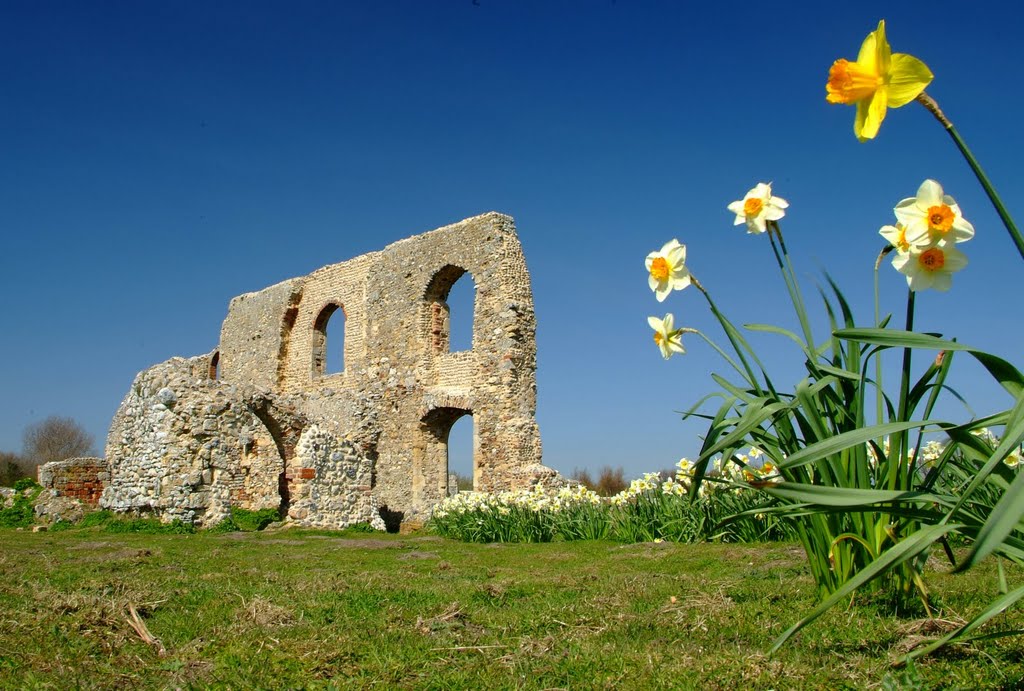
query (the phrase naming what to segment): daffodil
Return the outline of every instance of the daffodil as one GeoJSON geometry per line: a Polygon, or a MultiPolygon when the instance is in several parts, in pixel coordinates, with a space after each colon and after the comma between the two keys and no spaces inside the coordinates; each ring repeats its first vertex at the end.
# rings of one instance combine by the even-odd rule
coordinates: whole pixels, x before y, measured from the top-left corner
{"type": "Polygon", "coordinates": [[[914,100],[927,86],[933,78],[933,74],[923,62],[911,55],[899,53],[893,54],[885,34],[885,22],[881,19],[876,30],[868,35],[862,44],[856,62],[851,62],[845,59],[836,60],[831,67],[826,88],[828,102],[858,106],[853,131],[860,141],[875,138],[888,108],[900,107],[914,100]]]}
{"type": "Polygon", "coordinates": [[[897,218],[905,229],[905,241],[919,248],[924,248],[941,240],[957,243],[969,240],[973,237],[975,232],[972,224],[964,219],[959,207],[951,196],[945,194],[940,184],[933,180],[929,179],[924,181],[918,189],[916,197],[903,199],[894,209],[897,218]]]}
{"type": "Polygon", "coordinates": [[[910,252],[900,252],[893,258],[892,263],[895,268],[906,276],[910,290],[917,291],[932,288],[941,291],[947,291],[951,286],[951,275],[965,267],[967,263],[967,256],[955,249],[952,243],[941,241],[925,249],[911,247],[910,252]]]}
{"type": "Polygon", "coordinates": [[[906,229],[900,222],[895,225],[887,225],[882,227],[879,232],[891,246],[900,252],[908,252],[910,249],[910,245],[906,238],[906,229]]]}
{"type": "Polygon", "coordinates": [[[771,183],[758,183],[753,189],[749,190],[742,200],[734,201],[727,206],[728,210],[736,215],[734,225],[746,224],[748,233],[765,233],[767,226],[767,221],[777,221],[784,217],[788,202],[784,199],[771,195],[771,183]]]}
{"type": "Polygon", "coordinates": [[[674,316],[670,313],[665,315],[664,319],[659,319],[653,316],[648,317],[648,323],[654,331],[654,341],[659,348],[663,356],[666,360],[670,358],[673,353],[683,354],[685,351],[681,339],[682,329],[673,329],[674,316]]]}
{"type": "Polygon", "coordinates": [[[681,290],[689,286],[691,282],[690,274],[685,265],[686,255],[686,247],[674,238],[664,245],[660,251],[652,252],[646,256],[646,266],[649,273],[649,286],[654,291],[658,302],[662,301],[674,290],[681,290]]]}

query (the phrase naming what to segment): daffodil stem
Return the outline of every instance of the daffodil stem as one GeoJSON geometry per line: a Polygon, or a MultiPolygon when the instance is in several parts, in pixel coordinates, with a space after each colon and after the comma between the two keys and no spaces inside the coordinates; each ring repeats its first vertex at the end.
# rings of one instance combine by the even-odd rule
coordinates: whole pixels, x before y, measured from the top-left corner
{"type": "Polygon", "coordinates": [[[742,376],[744,372],[736,362],[719,346],[709,337],[699,330],[685,327],[679,330],[685,333],[692,333],[698,335],[716,351],[731,366],[742,376]]]}
{"type": "Polygon", "coordinates": [[[691,275],[691,282],[704,296],[712,312],[723,328],[746,373],[749,383],[759,396],[763,393],[760,384],[744,354],[736,335],[736,329],[718,309],[708,292],[696,278],[691,275]]]}
{"type": "Polygon", "coordinates": [[[943,126],[949,134],[981,184],[1008,231],[1020,255],[1024,260],[1024,239],[995,189],[977,160],[951,122],[945,115],[933,98],[923,92],[916,98],[943,126]]]}
{"type": "MultiPolygon", "coordinates": [[[[876,424],[883,424],[884,406],[883,369],[881,358],[881,353],[876,353],[875,357],[876,419],[876,424]]],[[[880,302],[879,279],[879,271],[882,260],[893,248],[888,245],[879,255],[874,267],[874,320],[876,328],[880,328],[880,302]]]]}

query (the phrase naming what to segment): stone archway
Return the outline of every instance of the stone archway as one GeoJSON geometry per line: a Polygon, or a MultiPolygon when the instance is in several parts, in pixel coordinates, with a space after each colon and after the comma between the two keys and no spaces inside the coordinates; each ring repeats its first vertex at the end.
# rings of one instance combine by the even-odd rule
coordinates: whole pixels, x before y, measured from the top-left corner
{"type": "MultiPolygon", "coordinates": [[[[448,453],[448,445],[449,435],[455,422],[464,416],[474,414],[469,407],[442,406],[430,409],[420,419],[413,451],[412,493],[413,505],[416,510],[426,510],[447,497],[449,492],[448,453]]],[[[474,453],[473,474],[477,476],[479,468],[476,457],[476,444],[474,444],[474,453]]]]}
{"type": "Polygon", "coordinates": [[[280,459],[277,480],[278,493],[280,497],[279,513],[283,517],[287,516],[291,505],[294,481],[301,478],[291,477],[288,471],[289,463],[294,457],[301,433],[308,425],[308,421],[304,415],[278,404],[273,398],[260,394],[254,394],[246,398],[246,406],[263,424],[273,440],[280,459]]]}

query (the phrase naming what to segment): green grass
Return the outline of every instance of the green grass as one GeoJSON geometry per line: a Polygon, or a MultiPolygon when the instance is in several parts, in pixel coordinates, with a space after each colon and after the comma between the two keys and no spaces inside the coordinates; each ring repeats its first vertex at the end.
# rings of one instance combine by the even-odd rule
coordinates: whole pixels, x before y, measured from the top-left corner
{"type": "MultiPolygon", "coordinates": [[[[1024,676],[1024,639],[1010,637],[949,650],[903,671],[890,666],[914,642],[935,633],[935,626],[891,615],[883,603],[866,603],[847,610],[833,610],[770,659],[763,654],[774,638],[814,604],[815,587],[794,544],[740,545],[621,544],[603,541],[537,544],[466,544],[437,537],[303,531],[167,534],[110,533],[99,527],[51,533],[0,530],[0,688],[488,688],[903,688],[1012,686],[1024,676]],[[147,644],[129,622],[131,607],[157,642],[147,644]]],[[[987,565],[958,577],[930,569],[929,582],[942,599],[944,619],[967,617],[995,595],[995,567],[987,565]]],[[[1024,615],[1012,609],[998,625],[1024,629],[1024,615]]],[[[1024,573],[1015,568],[1008,573],[1012,585],[1024,580],[1024,573]]]]}

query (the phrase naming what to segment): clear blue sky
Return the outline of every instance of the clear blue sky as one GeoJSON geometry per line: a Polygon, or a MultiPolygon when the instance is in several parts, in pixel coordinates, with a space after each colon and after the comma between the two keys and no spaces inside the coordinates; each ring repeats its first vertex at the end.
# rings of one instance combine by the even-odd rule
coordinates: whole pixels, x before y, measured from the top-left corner
{"type": "MultiPolygon", "coordinates": [[[[842,284],[866,325],[870,319],[871,269],[893,206],[931,176],[955,197],[978,233],[963,249],[971,260],[949,293],[922,293],[917,324],[1024,363],[1019,300],[1024,266],[972,175],[938,125],[916,104],[890,112],[877,140],[861,145],[852,135],[853,108],[825,104],[824,82],[834,58],[855,58],[862,39],[885,17],[893,49],[922,58],[937,76],[930,89],[985,164],[1011,211],[1024,221],[1019,38],[1024,12],[1017,3],[690,3],[629,0],[582,2],[489,0],[318,2],[5,2],[0,5],[0,313],[0,450],[20,450],[23,427],[52,414],[77,418],[103,445],[110,419],[137,372],[174,355],[192,356],[214,349],[230,298],[381,247],[404,237],[494,209],[515,216],[531,273],[539,326],[538,411],[546,462],[559,470],[622,464],[630,474],[665,467],[698,449],[698,425],[681,423],[677,414],[711,389],[710,372],[726,369],[706,345],[690,338],[688,355],[662,361],[645,318],[673,311],[678,322],[718,335],[699,295],[690,289],[659,305],[647,287],[643,257],[673,237],[688,245],[690,267],[735,321],[795,325],[766,241],[733,227],[726,205],[763,180],[792,205],[782,225],[809,297],[824,268],[842,284]]],[[[973,364],[962,358],[952,381],[981,413],[1006,403],[973,364]]],[[[795,379],[800,363],[788,341],[757,337],[779,380],[795,379]]],[[[887,266],[882,281],[886,310],[902,310],[906,283],[887,266]]]]}

